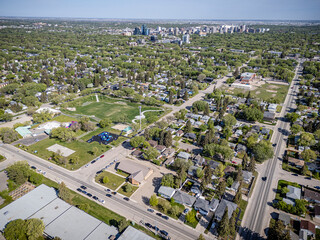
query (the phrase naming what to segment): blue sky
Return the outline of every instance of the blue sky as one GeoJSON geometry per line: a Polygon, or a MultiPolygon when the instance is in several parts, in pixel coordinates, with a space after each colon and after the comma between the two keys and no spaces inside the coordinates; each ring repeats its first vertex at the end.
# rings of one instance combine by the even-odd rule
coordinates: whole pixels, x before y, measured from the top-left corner
{"type": "Polygon", "coordinates": [[[156,0],[59,0],[0,0],[0,16],[46,17],[69,17],[92,18],[135,18],[158,19],[247,19],[282,20],[320,20],[320,0],[156,0]]]}

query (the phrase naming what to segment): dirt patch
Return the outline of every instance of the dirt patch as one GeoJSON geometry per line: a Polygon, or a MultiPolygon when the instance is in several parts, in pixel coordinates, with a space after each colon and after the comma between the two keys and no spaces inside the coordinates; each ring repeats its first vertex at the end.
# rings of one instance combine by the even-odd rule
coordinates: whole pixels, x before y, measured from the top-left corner
{"type": "Polygon", "coordinates": [[[258,91],[257,90],[256,94],[260,94],[262,92],[258,91]]]}
{"type": "Polygon", "coordinates": [[[117,101],[117,102],[114,103],[116,104],[127,105],[127,103],[121,101],[117,101]]]}
{"type": "Polygon", "coordinates": [[[268,85],[267,87],[270,89],[278,89],[280,87],[273,85],[268,85]]]}
{"type": "Polygon", "coordinates": [[[265,91],[270,92],[277,93],[277,91],[275,90],[267,90],[265,91]]]}

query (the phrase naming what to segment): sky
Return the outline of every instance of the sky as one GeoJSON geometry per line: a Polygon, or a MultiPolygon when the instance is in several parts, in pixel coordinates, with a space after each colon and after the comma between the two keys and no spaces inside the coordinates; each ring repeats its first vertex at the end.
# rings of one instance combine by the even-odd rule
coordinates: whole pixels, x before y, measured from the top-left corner
{"type": "Polygon", "coordinates": [[[256,20],[320,20],[320,0],[0,0],[0,16],[35,17],[60,17],[83,18],[116,18],[123,19],[127,18],[140,19],[209,19],[256,20]]]}

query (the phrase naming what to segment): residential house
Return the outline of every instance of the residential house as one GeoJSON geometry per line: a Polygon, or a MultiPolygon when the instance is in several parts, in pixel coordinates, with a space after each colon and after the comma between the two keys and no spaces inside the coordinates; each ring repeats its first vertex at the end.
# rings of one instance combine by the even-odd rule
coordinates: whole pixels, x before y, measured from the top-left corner
{"type": "Polygon", "coordinates": [[[304,188],[304,196],[303,196],[305,200],[307,200],[309,202],[314,203],[318,203],[319,205],[320,201],[320,193],[317,191],[312,190],[307,188],[304,188]]]}
{"type": "Polygon", "coordinates": [[[263,115],[263,120],[270,121],[271,121],[271,122],[275,120],[275,114],[276,113],[272,112],[265,111],[263,115]]]}
{"type": "Polygon", "coordinates": [[[264,135],[268,135],[270,133],[270,129],[266,128],[262,128],[261,133],[264,135]]]}
{"type": "Polygon", "coordinates": [[[250,184],[251,181],[253,176],[252,172],[246,171],[242,171],[242,173],[243,179],[245,183],[250,184]]]}
{"type": "Polygon", "coordinates": [[[187,161],[190,157],[191,155],[189,153],[185,152],[180,152],[177,156],[177,158],[179,158],[187,161]]]}
{"type": "Polygon", "coordinates": [[[171,199],[176,191],[176,190],[170,187],[165,186],[161,186],[158,191],[158,194],[163,197],[167,199],[171,199]]]}
{"type": "Polygon", "coordinates": [[[199,154],[195,156],[193,160],[192,160],[195,165],[200,167],[204,164],[205,160],[200,154],[199,154]]]}
{"type": "Polygon", "coordinates": [[[173,157],[173,156],[175,152],[175,150],[171,148],[166,148],[161,154],[163,157],[168,158],[173,157]]]}
{"type": "Polygon", "coordinates": [[[301,199],[301,189],[296,187],[294,187],[290,185],[289,185],[286,187],[290,190],[288,191],[290,192],[286,193],[286,198],[288,199],[292,199],[290,200],[295,201],[297,199],[301,199]]]}
{"type": "Polygon", "coordinates": [[[230,219],[233,213],[237,208],[237,204],[234,203],[230,201],[223,199],[222,199],[215,212],[215,219],[220,222],[225,212],[225,209],[228,208],[228,218],[230,219]]]}
{"type": "Polygon", "coordinates": [[[215,199],[213,198],[210,203],[209,206],[210,207],[210,211],[215,212],[219,204],[219,200],[217,199],[215,199]]]}
{"type": "Polygon", "coordinates": [[[299,237],[301,240],[308,240],[310,237],[314,238],[316,233],[315,225],[309,221],[305,220],[301,220],[300,224],[300,228],[299,237]]]}
{"type": "Polygon", "coordinates": [[[198,210],[200,214],[204,216],[207,216],[210,210],[210,208],[209,201],[208,201],[204,199],[198,198],[194,204],[194,208],[197,212],[198,210]]]}
{"type": "Polygon", "coordinates": [[[242,152],[240,151],[246,152],[247,151],[247,147],[245,145],[241,144],[237,144],[236,149],[237,152],[242,152]]]}
{"type": "Polygon", "coordinates": [[[222,163],[212,160],[208,162],[208,164],[210,167],[211,168],[214,170],[222,163]]]}
{"type": "Polygon", "coordinates": [[[198,139],[197,138],[196,134],[194,133],[188,133],[184,134],[184,137],[194,140],[198,139]]]}
{"type": "Polygon", "coordinates": [[[166,150],[166,146],[162,145],[157,145],[155,148],[161,153],[165,151],[166,150]]]}
{"type": "Polygon", "coordinates": [[[286,214],[287,213],[280,212],[278,215],[278,220],[281,220],[284,224],[286,226],[290,224],[290,215],[286,214]]]}
{"type": "Polygon", "coordinates": [[[224,170],[225,175],[229,175],[233,173],[234,171],[235,173],[235,168],[232,166],[228,165],[224,170]]]}
{"type": "Polygon", "coordinates": [[[192,207],[192,206],[196,200],[196,197],[190,195],[186,193],[181,191],[182,190],[178,190],[174,193],[173,198],[175,201],[176,202],[187,206],[192,207]]]}
{"type": "Polygon", "coordinates": [[[315,218],[318,218],[316,219],[320,220],[320,205],[316,205],[314,208],[314,212],[315,218]]]}
{"type": "Polygon", "coordinates": [[[289,164],[298,168],[303,168],[304,164],[304,161],[303,160],[295,159],[297,158],[288,157],[288,162],[289,164]]]}
{"type": "Polygon", "coordinates": [[[184,133],[181,129],[177,131],[175,135],[178,137],[181,137],[184,133]]]}
{"type": "Polygon", "coordinates": [[[307,166],[309,171],[313,171],[312,172],[316,170],[317,168],[317,164],[313,162],[307,162],[305,163],[307,166]]]}
{"type": "Polygon", "coordinates": [[[139,158],[140,158],[143,152],[139,150],[136,150],[131,153],[134,157],[139,158]]]}
{"type": "Polygon", "coordinates": [[[269,104],[268,109],[269,112],[275,113],[277,109],[277,104],[269,104]]]}
{"type": "Polygon", "coordinates": [[[156,147],[158,144],[158,142],[153,140],[149,140],[148,143],[149,143],[151,147],[156,147]]]}
{"type": "Polygon", "coordinates": [[[190,166],[188,170],[188,175],[192,176],[193,177],[197,177],[197,171],[198,167],[196,166],[190,166]]]}
{"type": "Polygon", "coordinates": [[[232,190],[235,192],[237,192],[240,185],[241,184],[237,181],[233,182],[233,183],[231,187],[231,191],[232,190]]]}

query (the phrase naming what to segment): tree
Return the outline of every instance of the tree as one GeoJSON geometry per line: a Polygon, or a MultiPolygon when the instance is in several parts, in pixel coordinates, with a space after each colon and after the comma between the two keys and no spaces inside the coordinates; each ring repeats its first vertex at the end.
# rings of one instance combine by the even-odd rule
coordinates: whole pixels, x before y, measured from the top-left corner
{"type": "Polygon", "coordinates": [[[202,82],[206,77],[206,75],[202,73],[200,75],[199,73],[197,80],[198,78],[198,81],[202,82]]]}
{"type": "Polygon", "coordinates": [[[133,189],[131,184],[126,184],[126,186],[125,184],[123,188],[124,192],[128,193],[132,192],[133,189]]]}
{"type": "Polygon", "coordinates": [[[204,115],[209,116],[210,114],[209,104],[206,104],[205,107],[204,111],[204,115]]]}
{"type": "Polygon", "coordinates": [[[158,204],[158,199],[156,195],[154,194],[150,197],[149,204],[152,206],[157,206],[158,204]]]}
{"type": "Polygon", "coordinates": [[[263,112],[259,109],[255,107],[251,108],[250,106],[249,108],[245,108],[242,112],[242,117],[248,121],[261,121],[263,118],[263,112]]]}
{"type": "Polygon", "coordinates": [[[14,130],[8,127],[4,127],[0,128],[0,136],[1,140],[5,143],[11,143],[19,139],[19,134],[14,130]]]}
{"type": "Polygon", "coordinates": [[[189,95],[187,89],[184,93],[183,99],[186,101],[189,99],[189,95]]]}
{"type": "Polygon", "coordinates": [[[189,119],[186,123],[186,125],[184,131],[186,133],[190,133],[192,131],[192,127],[191,122],[189,119]]]}
{"type": "Polygon", "coordinates": [[[204,171],[200,168],[197,168],[196,173],[197,178],[201,179],[204,175],[204,171]]]}
{"type": "Polygon", "coordinates": [[[224,165],[220,163],[214,171],[214,175],[217,177],[221,178],[223,177],[225,173],[224,172],[225,167],[224,165]]]}
{"type": "Polygon", "coordinates": [[[143,157],[147,160],[151,160],[151,161],[155,159],[159,156],[159,153],[157,149],[152,147],[150,147],[143,153],[143,157]]]}
{"type": "Polygon", "coordinates": [[[315,144],[316,142],[314,137],[313,134],[307,132],[303,132],[303,134],[302,132],[298,141],[299,145],[304,146],[311,146],[315,144]]]}
{"type": "Polygon", "coordinates": [[[295,123],[293,122],[297,121],[297,119],[301,116],[297,113],[293,112],[294,113],[288,113],[287,112],[286,117],[291,123],[295,123]]]}
{"type": "Polygon", "coordinates": [[[66,186],[64,182],[62,182],[59,184],[58,193],[59,198],[61,198],[63,200],[68,202],[70,198],[70,192],[68,188],[66,186]]]}
{"type": "Polygon", "coordinates": [[[242,199],[242,184],[241,182],[234,198],[234,204],[235,202],[238,206],[239,205],[242,199]]]}
{"type": "Polygon", "coordinates": [[[303,127],[297,124],[293,124],[291,127],[291,131],[293,134],[297,134],[304,131],[303,127]]]}
{"type": "Polygon", "coordinates": [[[303,175],[307,175],[308,171],[308,168],[306,164],[304,164],[304,165],[301,169],[301,174],[303,175]]]}
{"type": "Polygon", "coordinates": [[[285,226],[281,220],[276,220],[276,222],[269,228],[268,235],[268,240],[288,240],[290,239],[290,235],[288,239],[288,237],[285,228],[285,226]]]}
{"type": "Polygon", "coordinates": [[[179,206],[175,205],[171,207],[170,211],[172,215],[176,216],[180,213],[180,209],[179,206]]]}
{"type": "Polygon", "coordinates": [[[256,164],[255,159],[256,158],[252,157],[249,164],[247,168],[247,171],[254,172],[256,167],[256,164]]]}
{"type": "Polygon", "coordinates": [[[105,119],[101,119],[99,123],[99,125],[102,129],[103,128],[110,126],[112,123],[112,122],[110,118],[103,118],[105,119]]]}
{"type": "Polygon", "coordinates": [[[272,145],[269,141],[261,140],[260,142],[254,145],[253,149],[253,153],[255,157],[255,158],[258,162],[262,162],[273,157],[274,151],[272,145]]]}
{"type": "Polygon", "coordinates": [[[220,198],[223,194],[225,191],[227,184],[223,179],[222,181],[220,181],[216,189],[216,193],[219,197],[220,198]]]}
{"type": "Polygon", "coordinates": [[[136,148],[142,145],[146,139],[145,138],[144,136],[136,136],[130,139],[130,143],[132,147],[136,148]]]}
{"type": "Polygon", "coordinates": [[[104,176],[102,180],[103,183],[105,184],[109,182],[109,180],[108,176],[104,176]]]}
{"type": "Polygon", "coordinates": [[[200,234],[197,240],[205,240],[204,236],[201,234],[200,234]]]}
{"type": "Polygon", "coordinates": [[[25,220],[26,228],[26,234],[30,240],[35,240],[42,236],[45,228],[45,226],[42,220],[34,218],[33,219],[29,219],[25,220]]]}
{"type": "Polygon", "coordinates": [[[19,219],[15,219],[17,220],[10,221],[6,226],[4,230],[4,235],[5,239],[9,240],[26,239],[27,239],[26,233],[26,229],[25,220],[19,219]]]}
{"type": "Polygon", "coordinates": [[[219,236],[225,237],[228,236],[230,231],[229,226],[228,210],[228,206],[227,208],[226,206],[224,214],[219,224],[218,230],[219,236]]]}
{"type": "Polygon", "coordinates": [[[76,139],[76,133],[74,132],[70,129],[62,127],[60,127],[52,129],[51,134],[50,132],[50,137],[55,138],[57,138],[64,142],[68,142],[72,141],[76,139]]]}
{"type": "Polygon", "coordinates": [[[119,232],[121,232],[128,226],[128,222],[124,219],[123,219],[119,220],[119,221],[117,225],[119,232]]]}
{"type": "Polygon", "coordinates": [[[317,155],[313,150],[309,149],[305,149],[301,154],[301,158],[302,157],[304,161],[308,162],[311,159],[316,160],[317,156],[317,155]]]}
{"type": "Polygon", "coordinates": [[[164,145],[168,148],[172,146],[172,135],[171,131],[167,131],[169,132],[166,132],[164,141],[164,145]]]}
{"type": "Polygon", "coordinates": [[[222,120],[224,124],[224,125],[229,127],[234,126],[237,122],[236,118],[232,115],[230,114],[225,115],[222,119],[222,120]]]}
{"type": "Polygon", "coordinates": [[[287,187],[283,187],[281,190],[281,193],[284,195],[289,192],[289,189],[287,187]]]}
{"type": "Polygon", "coordinates": [[[230,175],[227,179],[227,186],[230,187],[231,187],[234,181],[232,177],[230,175]]]}
{"type": "Polygon", "coordinates": [[[174,188],[175,186],[174,178],[173,174],[168,173],[170,174],[166,174],[162,177],[161,184],[163,186],[165,186],[174,188]]]}
{"type": "Polygon", "coordinates": [[[42,177],[44,176],[35,172],[31,171],[30,173],[29,180],[30,182],[37,185],[41,183],[42,182],[44,177],[42,177]]]}
{"type": "Polygon", "coordinates": [[[202,187],[205,188],[210,182],[211,184],[213,172],[212,168],[208,165],[206,165],[204,169],[204,174],[202,180],[202,187]]]}
{"type": "Polygon", "coordinates": [[[7,174],[9,179],[13,181],[17,184],[20,185],[24,183],[28,178],[31,174],[31,171],[27,162],[25,161],[19,161],[6,168],[7,174]]]}

